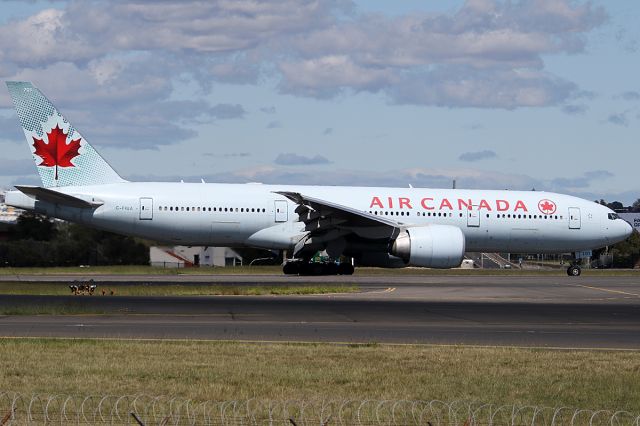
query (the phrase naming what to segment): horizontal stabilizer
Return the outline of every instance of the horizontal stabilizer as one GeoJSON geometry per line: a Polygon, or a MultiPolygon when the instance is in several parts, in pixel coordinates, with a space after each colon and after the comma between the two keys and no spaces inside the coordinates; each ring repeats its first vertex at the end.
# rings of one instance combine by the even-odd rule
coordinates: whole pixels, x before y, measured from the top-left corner
{"type": "Polygon", "coordinates": [[[16,189],[29,196],[37,200],[71,207],[82,208],[96,208],[104,203],[101,201],[95,200],[89,201],[50,189],[34,186],[15,186],[16,189]]]}

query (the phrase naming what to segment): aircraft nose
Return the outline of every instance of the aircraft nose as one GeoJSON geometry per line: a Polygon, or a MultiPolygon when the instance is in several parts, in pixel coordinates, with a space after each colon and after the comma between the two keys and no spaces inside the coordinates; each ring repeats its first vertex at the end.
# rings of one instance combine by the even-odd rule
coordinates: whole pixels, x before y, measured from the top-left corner
{"type": "Polygon", "coordinates": [[[633,232],[633,228],[630,223],[626,222],[627,221],[622,220],[624,229],[623,233],[624,237],[624,239],[628,238],[633,232]]]}

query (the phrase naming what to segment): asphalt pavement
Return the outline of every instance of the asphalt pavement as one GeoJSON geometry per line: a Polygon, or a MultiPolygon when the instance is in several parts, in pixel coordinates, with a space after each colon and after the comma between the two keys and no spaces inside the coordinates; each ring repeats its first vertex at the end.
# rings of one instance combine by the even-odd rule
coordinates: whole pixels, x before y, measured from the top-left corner
{"type": "MultiPolygon", "coordinates": [[[[26,307],[64,306],[69,312],[87,312],[73,315],[0,315],[0,336],[157,339],[179,339],[369,343],[461,344],[470,345],[616,349],[640,349],[640,284],[635,276],[607,277],[500,276],[413,276],[289,277],[269,275],[153,276],[131,276],[91,276],[99,287],[115,283],[138,285],[194,284],[237,285],[275,284],[314,285],[321,283],[356,283],[362,288],[359,293],[309,296],[209,296],[187,297],[63,296],[0,296],[0,310],[7,312],[26,307]]],[[[66,285],[71,281],[90,277],[66,276],[19,276],[26,286],[33,282],[55,282],[66,285]]]]}

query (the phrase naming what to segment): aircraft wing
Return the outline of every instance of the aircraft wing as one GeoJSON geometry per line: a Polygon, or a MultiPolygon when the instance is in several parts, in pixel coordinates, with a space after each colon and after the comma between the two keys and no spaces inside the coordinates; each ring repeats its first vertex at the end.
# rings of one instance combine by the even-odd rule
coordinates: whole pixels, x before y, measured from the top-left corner
{"type": "Polygon", "coordinates": [[[37,200],[48,202],[54,204],[65,205],[70,207],[85,208],[96,208],[103,204],[103,202],[94,200],[89,201],[70,195],[46,188],[34,186],[19,185],[14,187],[26,195],[36,199],[37,200]]]}
{"type": "Polygon", "coordinates": [[[317,248],[318,244],[326,244],[342,238],[351,237],[367,240],[390,240],[398,235],[403,225],[396,221],[325,200],[312,197],[296,192],[276,191],[277,193],[286,197],[297,205],[295,211],[299,216],[300,220],[305,224],[305,230],[309,232],[306,237],[298,243],[294,251],[295,256],[305,249],[305,245],[312,250],[317,248]]]}

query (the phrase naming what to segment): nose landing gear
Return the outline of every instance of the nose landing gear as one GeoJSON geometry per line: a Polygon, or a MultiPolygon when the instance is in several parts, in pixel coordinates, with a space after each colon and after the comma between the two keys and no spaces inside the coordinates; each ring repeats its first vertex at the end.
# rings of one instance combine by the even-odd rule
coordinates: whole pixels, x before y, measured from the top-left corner
{"type": "Polygon", "coordinates": [[[576,277],[581,275],[580,259],[578,253],[572,253],[572,259],[570,265],[567,269],[567,272],[568,276],[572,276],[576,277]]]}
{"type": "Polygon", "coordinates": [[[576,265],[570,265],[567,270],[567,274],[570,276],[580,276],[581,274],[581,270],[580,266],[576,265]]]}

